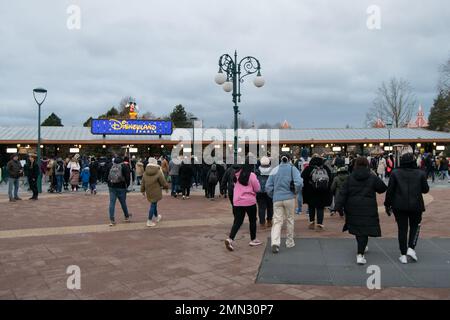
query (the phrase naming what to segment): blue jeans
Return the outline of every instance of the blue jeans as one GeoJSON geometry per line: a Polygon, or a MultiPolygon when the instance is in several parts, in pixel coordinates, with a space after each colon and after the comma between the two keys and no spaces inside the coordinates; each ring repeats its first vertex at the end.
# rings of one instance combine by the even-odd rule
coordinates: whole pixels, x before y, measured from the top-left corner
{"type": "Polygon", "coordinates": [[[150,206],[148,220],[152,220],[153,217],[157,217],[158,216],[157,209],[157,202],[152,202],[150,206]]]}
{"type": "Polygon", "coordinates": [[[171,178],[171,192],[172,194],[176,194],[178,191],[178,180],[179,176],[176,176],[172,175],[171,178]]]}
{"type": "Polygon", "coordinates": [[[8,191],[9,199],[17,199],[18,197],[19,182],[19,178],[8,178],[9,185],[8,187],[8,191]],[[13,191],[13,187],[14,189],[14,194],[13,191]]]}
{"type": "Polygon", "coordinates": [[[56,190],[58,192],[62,192],[63,181],[64,179],[63,175],[56,175],[56,183],[57,181],[56,190]]]}
{"type": "Polygon", "coordinates": [[[297,196],[297,206],[298,212],[301,212],[302,210],[302,206],[303,200],[302,195],[302,191],[300,191],[297,196]]]}
{"type": "Polygon", "coordinates": [[[94,190],[96,190],[96,183],[90,183],[90,189],[93,193],[94,190]]]}
{"type": "Polygon", "coordinates": [[[109,188],[110,198],[109,212],[109,216],[111,221],[115,221],[115,204],[117,199],[118,199],[122,209],[126,218],[130,217],[129,216],[128,210],[126,202],[126,189],[116,188],[109,188]]]}

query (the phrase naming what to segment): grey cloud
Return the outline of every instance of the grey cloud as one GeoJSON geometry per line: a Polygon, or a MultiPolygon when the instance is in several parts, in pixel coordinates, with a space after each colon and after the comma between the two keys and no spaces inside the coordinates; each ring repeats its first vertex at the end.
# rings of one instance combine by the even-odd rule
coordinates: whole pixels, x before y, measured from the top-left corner
{"type": "Polygon", "coordinates": [[[79,125],[90,116],[98,115],[119,102],[122,96],[133,95],[143,111],[150,111],[157,115],[168,114],[174,105],[180,103],[204,120],[206,126],[232,123],[232,98],[213,82],[219,55],[237,50],[240,56],[253,55],[260,59],[267,86],[260,89],[252,87],[252,77],[247,77],[242,87],[241,117],[257,123],[289,120],[296,127],[342,127],[349,124],[358,128],[364,124],[366,110],[371,106],[376,89],[381,82],[395,76],[407,79],[414,88],[418,99],[428,111],[436,92],[438,68],[449,56],[450,15],[445,1],[376,1],[382,11],[382,30],[370,32],[366,27],[366,9],[374,1],[300,1],[292,0],[270,1],[208,1],[204,0],[182,1],[90,1],[86,0],[48,1],[10,1],[7,10],[0,12],[0,42],[0,125],[18,124],[33,125],[36,121],[36,109],[31,93],[32,87],[43,86],[49,90],[48,99],[44,105],[43,116],[55,111],[66,125],[79,125]],[[80,4],[82,16],[81,30],[71,31],[66,28],[67,8],[71,4],[80,4]],[[239,8],[231,13],[229,8],[239,8]]]}

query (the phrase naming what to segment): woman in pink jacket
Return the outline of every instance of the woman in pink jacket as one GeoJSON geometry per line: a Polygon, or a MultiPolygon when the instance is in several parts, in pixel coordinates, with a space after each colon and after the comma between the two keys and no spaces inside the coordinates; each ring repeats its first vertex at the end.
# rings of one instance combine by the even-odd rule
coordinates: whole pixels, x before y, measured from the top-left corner
{"type": "Polygon", "coordinates": [[[235,173],[234,182],[233,202],[234,210],[234,222],[228,239],[225,240],[226,248],[230,251],[234,251],[233,243],[234,239],[242,224],[247,213],[249,219],[251,240],[249,244],[251,246],[257,246],[263,243],[256,238],[257,222],[257,209],[256,202],[257,204],[256,195],[260,189],[260,185],[256,175],[252,171],[252,167],[246,159],[246,164],[241,169],[235,173]]]}

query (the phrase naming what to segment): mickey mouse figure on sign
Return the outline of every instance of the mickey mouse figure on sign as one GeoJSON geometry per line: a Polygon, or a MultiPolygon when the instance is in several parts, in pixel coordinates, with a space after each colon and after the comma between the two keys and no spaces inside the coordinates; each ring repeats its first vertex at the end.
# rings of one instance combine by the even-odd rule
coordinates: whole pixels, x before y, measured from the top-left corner
{"type": "Polygon", "coordinates": [[[132,119],[137,119],[138,114],[139,110],[139,108],[135,101],[129,101],[126,107],[129,109],[129,118],[132,119]]]}

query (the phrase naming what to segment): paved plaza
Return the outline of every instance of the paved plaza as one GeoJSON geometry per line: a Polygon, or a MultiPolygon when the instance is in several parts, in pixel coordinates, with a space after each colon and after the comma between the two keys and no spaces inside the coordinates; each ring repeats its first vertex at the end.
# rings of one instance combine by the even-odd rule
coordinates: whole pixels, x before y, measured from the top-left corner
{"type": "MultiPolygon", "coordinates": [[[[253,248],[248,245],[249,234],[247,221],[236,237],[236,251],[228,252],[222,243],[231,228],[232,216],[228,199],[209,201],[203,197],[200,189],[195,191],[190,200],[175,199],[166,195],[159,205],[159,210],[164,218],[156,228],[145,227],[148,208],[147,200],[138,192],[129,193],[128,204],[134,220],[128,224],[123,222],[120,208],[115,209],[118,223],[116,227],[108,227],[108,195],[103,185],[96,196],[87,195],[82,192],[75,193],[53,194],[43,193],[40,200],[36,202],[26,200],[30,195],[22,192],[23,201],[9,204],[4,184],[0,189],[0,299],[450,299],[450,288],[436,288],[384,287],[380,290],[370,290],[364,286],[355,286],[296,284],[269,284],[256,282],[259,270],[270,233],[269,229],[258,230],[258,238],[264,242],[262,246],[253,248]],[[81,290],[68,290],[66,268],[72,265],[80,266],[81,273],[81,290]]],[[[438,183],[425,198],[427,208],[422,224],[421,239],[450,238],[450,184],[438,183]]],[[[305,215],[297,216],[295,229],[298,244],[315,239],[353,239],[346,233],[342,233],[342,220],[326,213],[325,230],[321,232],[308,229],[305,215]]],[[[379,202],[383,236],[392,242],[396,236],[396,225],[393,217],[387,217],[382,208],[382,197],[379,202]]],[[[426,263],[426,240],[420,241],[417,248],[418,256],[423,258],[422,263],[426,263]]],[[[367,254],[368,265],[378,263],[367,254]]]]}

